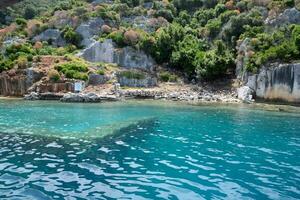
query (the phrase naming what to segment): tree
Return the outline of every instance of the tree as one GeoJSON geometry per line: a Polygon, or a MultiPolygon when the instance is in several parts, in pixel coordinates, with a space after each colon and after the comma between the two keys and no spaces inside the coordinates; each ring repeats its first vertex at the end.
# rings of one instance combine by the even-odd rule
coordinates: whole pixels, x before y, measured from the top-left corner
{"type": "Polygon", "coordinates": [[[32,19],[36,16],[37,12],[33,6],[30,5],[26,7],[24,13],[24,18],[27,19],[32,19]]]}

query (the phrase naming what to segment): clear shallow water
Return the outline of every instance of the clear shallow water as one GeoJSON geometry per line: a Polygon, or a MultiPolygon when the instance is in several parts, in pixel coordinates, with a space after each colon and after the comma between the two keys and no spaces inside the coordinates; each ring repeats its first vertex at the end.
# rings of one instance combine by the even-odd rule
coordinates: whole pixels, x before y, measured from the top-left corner
{"type": "Polygon", "coordinates": [[[63,104],[52,102],[0,101],[0,199],[150,199],[300,199],[300,114],[294,114],[252,110],[238,106],[228,108],[217,106],[185,106],[166,103],[164,104],[131,102],[127,103],[87,104],[63,104]]]}

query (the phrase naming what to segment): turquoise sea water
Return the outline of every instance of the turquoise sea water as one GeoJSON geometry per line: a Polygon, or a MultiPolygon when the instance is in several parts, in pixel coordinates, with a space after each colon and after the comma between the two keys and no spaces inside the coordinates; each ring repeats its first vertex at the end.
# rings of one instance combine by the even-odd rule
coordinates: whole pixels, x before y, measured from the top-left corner
{"type": "Polygon", "coordinates": [[[54,102],[26,102],[18,100],[0,100],[0,199],[191,199],[300,199],[300,114],[295,113],[273,112],[251,109],[241,105],[229,106],[191,106],[166,103],[140,102],[126,102],[98,104],[66,104],[54,102]]]}

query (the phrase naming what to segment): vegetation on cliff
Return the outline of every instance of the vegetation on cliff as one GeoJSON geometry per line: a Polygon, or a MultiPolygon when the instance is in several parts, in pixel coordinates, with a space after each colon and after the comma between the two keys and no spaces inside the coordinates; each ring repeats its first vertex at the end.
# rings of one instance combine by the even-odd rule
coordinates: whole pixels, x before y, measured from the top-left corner
{"type": "MultiPolygon", "coordinates": [[[[299,7],[300,3],[298,0],[195,0],[121,0],[96,2],[89,0],[44,0],[40,1],[30,0],[25,0],[0,10],[0,23],[3,28],[0,32],[0,40],[4,41],[7,37],[17,37],[27,40],[19,44],[2,45],[3,52],[0,58],[0,72],[19,65],[24,67],[29,66],[33,59],[42,55],[63,55],[76,52],[81,47],[82,36],[76,32],[76,28],[83,22],[95,17],[101,17],[106,23],[98,34],[99,41],[110,38],[120,47],[129,46],[143,50],[154,58],[158,64],[179,72],[189,79],[208,80],[213,80],[231,73],[235,67],[235,61],[238,55],[236,47],[243,40],[250,38],[251,52],[246,64],[247,70],[255,72],[263,64],[273,61],[289,61],[298,59],[300,55],[299,51],[300,41],[300,25],[276,26],[271,26],[266,23],[267,19],[274,19],[287,8],[299,7]],[[32,38],[45,30],[51,28],[60,28],[62,38],[68,43],[65,47],[54,47],[50,41],[45,41],[41,43],[34,42],[32,38]],[[137,15],[153,21],[150,29],[139,26],[134,20],[137,15]],[[58,24],[65,20],[69,25],[58,24]]],[[[74,72],[73,65],[63,66],[57,70],[71,78],[87,79],[85,71],[74,72]]],[[[174,79],[164,73],[161,80],[174,79]]]]}

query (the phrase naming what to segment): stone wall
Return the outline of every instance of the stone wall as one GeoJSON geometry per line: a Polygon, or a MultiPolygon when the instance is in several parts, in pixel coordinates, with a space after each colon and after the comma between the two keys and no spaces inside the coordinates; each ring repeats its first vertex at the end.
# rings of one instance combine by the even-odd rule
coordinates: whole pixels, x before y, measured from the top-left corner
{"type": "Polygon", "coordinates": [[[27,69],[25,70],[11,70],[0,74],[0,95],[5,96],[23,96],[27,91],[33,84],[34,83],[40,80],[43,76],[43,74],[39,72],[35,71],[31,69],[27,69]]]}
{"type": "Polygon", "coordinates": [[[152,87],[157,86],[157,79],[153,77],[147,77],[143,79],[130,79],[125,77],[119,76],[118,77],[118,82],[121,86],[134,87],[152,87]]]}

